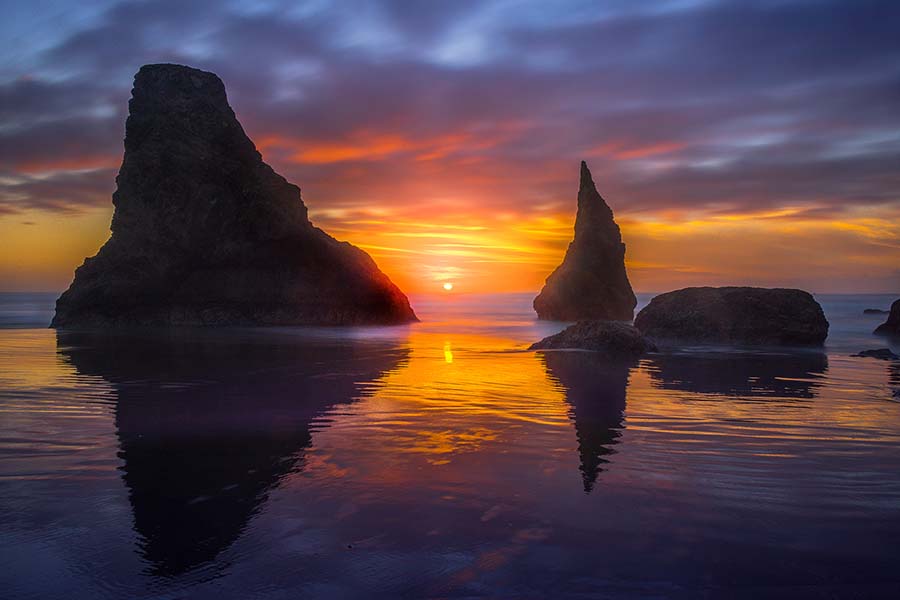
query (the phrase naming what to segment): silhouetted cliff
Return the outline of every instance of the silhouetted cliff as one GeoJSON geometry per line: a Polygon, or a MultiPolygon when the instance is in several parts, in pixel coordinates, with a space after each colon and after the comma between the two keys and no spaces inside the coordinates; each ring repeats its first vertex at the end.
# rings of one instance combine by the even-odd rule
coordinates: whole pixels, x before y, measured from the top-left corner
{"type": "Polygon", "coordinates": [[[229,106],[222,81],[214,74],[178,65],[144,65],[136,75],[126,125],[125,152],[113,199],[112,236],[98,253],[77,269],[71,286],[58,300],[52,327],[103,327],[125,325],[311,324],[389,324],[417,320],[405,296],[361,249],[334,239],[310,223],[298,189],[266,165],[229,106]]]}

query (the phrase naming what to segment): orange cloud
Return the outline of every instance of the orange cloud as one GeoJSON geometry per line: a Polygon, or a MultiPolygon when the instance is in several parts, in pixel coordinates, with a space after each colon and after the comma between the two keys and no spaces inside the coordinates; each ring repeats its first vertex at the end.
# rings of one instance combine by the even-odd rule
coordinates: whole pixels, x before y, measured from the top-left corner
{"type": "Polygon", "coordinates": [[[637,159],[666,154],[682,149],[686,146],[684,143],[674,142],[663,142],[643,145],[625,141],[613,141],[601,145],[588,150],[587,155],[593,157],[603,157],[618,160],[626,160],[637,159]]]}
{"type": "MultiPolygon", "coordinates": [[[[302,140],[280,134],[258,136],[258,145],[277,170],[302,186],[312,221],[336,237],[364,248],[393,280],[410,293],[439,291],[444,282],[453,281],[455,292],[536,291],[561,260],[573,233],[577,171],[556,161],[527,172],[483,150],[513,138],[528,123],[508,123],[486,132],[476,130],[429,136],[360,131],[341,141],[302,140]]],[[[748,283],[859,291],[886,289],[896,285],[896,265],[900,263],[900,213],[890,206],[844,210],[845,218],[837,219],[821,208],[832,205],[827,201],[781,205],[760,204],[760,210],[747,210],[748,203],[709,203],[698,208],[665,208],[631,213],[628,196],[614,189],[609,198],[628,247],[627,259],[633,286],[638,290],[658,291],[693,284],[748,283]]],[[[0,227],[11,256],[0,262],[0,278],[8,289],[63,288],[75,267],[106,238],[110,204],[103,220],[55,219],[50,230],[46,215],[3,215],[0,227]],[[65,257],[51,247],[62,234],[69,240],[65,257]],[[23,220],[38,222],[38,227],[20,225],[23,220]]],[[[650,157],[679,150],[679,143],[639,145],[619,140],[594,149],[619,157],[650,157]]],[[[57,168],[76,169],[114,165],[112,157],[90,156],[79,159],[28,165],[38,173],[57,168]]]]}

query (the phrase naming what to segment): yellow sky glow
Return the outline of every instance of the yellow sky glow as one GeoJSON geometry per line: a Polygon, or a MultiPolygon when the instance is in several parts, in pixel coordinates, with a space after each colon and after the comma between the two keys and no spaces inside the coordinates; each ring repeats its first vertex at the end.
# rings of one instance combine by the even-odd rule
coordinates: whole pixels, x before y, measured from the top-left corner
{"type": "MultiPolygon", "coordinates": [[[[807,218],[802,211],[788,207],[753,214],[669,215],[621,214],[618,218],[627,247],[626,261],[633,286],[637,291],[663,291],[689,285],[743,284],[800,287],[817,291],[883,291],[898,287],[900,258],[900,215],[888,214],[873,216],[863,213],[841,221],[807,218]]],[[[560,261],[571,238],[574,217],[572,213],[539,211],[535,214],[457,213],[417,220],[387,206],[376,210],[318,209],[315,200],[307,200],[312,220],[335,237],[363,247],[403,290],[412,293],[438,292],[443,282],[454,282],[454,292],[536,291],[560,261]]],[[[68,215],[34,210],[0,216],[0,235],[4,247],[0,255],[0,290],[61,290],[68,286],[75,268],[107,239],[112,206],[68,215]]]]}

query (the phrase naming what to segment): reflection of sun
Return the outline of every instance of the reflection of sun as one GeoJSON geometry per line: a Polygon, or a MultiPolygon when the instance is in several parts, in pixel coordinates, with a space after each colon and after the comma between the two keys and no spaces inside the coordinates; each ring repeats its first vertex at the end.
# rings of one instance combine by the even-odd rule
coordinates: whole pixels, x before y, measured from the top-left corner
{"type": "Polygon", "coordinates": [[[445,282],[442,287],[443,287],[443,289],[447,291],[451,291],[453,288],[453,284],[450,282],[445,282]]]}

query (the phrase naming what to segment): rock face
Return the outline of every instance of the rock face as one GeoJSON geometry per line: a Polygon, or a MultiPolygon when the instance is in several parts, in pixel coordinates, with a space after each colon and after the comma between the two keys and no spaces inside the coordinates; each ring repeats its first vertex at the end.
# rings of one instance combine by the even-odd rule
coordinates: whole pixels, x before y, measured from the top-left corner
{"type": "Polygon", "coordinates": [[[875,334],[896,336],[900,336],[900,298],[892,303],[889,315],[885,323],[881,324],[874,332],[875,334]]]}
{"type": "Polygon", "coordinates": [[[794,289],[773,289],[742,287],[701,287],[682,289],[657,296],[636,316],[635,325],[644,335],[657,340],[675,340],[689,342],[761,345],[816,346],[822,344],[827,336],[829,325],[821,307],[808,292],[794,289]]]}
{"type": "Polygon", "coordinates": [[[648,352],[655,351],[656,347],[653,343],[643,337],[640,331],[632,325],[615,321],[581,321],[554,335],[547,337],[531,346],[529,350],[566,349],[580,349],[600,352],[614,358],[635,359],[648,352]]]}
{"type": "Polygon", "coordinates": [[[270,169],[243,130],[227,101],[224,85],[215,74],[177,65],[161,64],[143,66],[136,75],[126,125],[125,154],[117,179],[110,238],[98,253],[76,270],[74,281],[58,300],[52,327],[99,327],[141,325],[312,324],[392,324],[417,320],[405,296],[361,249],[334,239],[310,223],[298,188],[270,169]]]}
{"type": "Polygon", "coordinates": [[[631,321],[636,303],[636,299],[627,276],[624,261],[625,249],[619,228],[614,220],[612,211],[597,191],[586,163],[582,162],[574,240],[570,244],[562,264],[548,277],[544,287],[532,304],[540,319],[567,321],[591,319],[631,321]]]}

